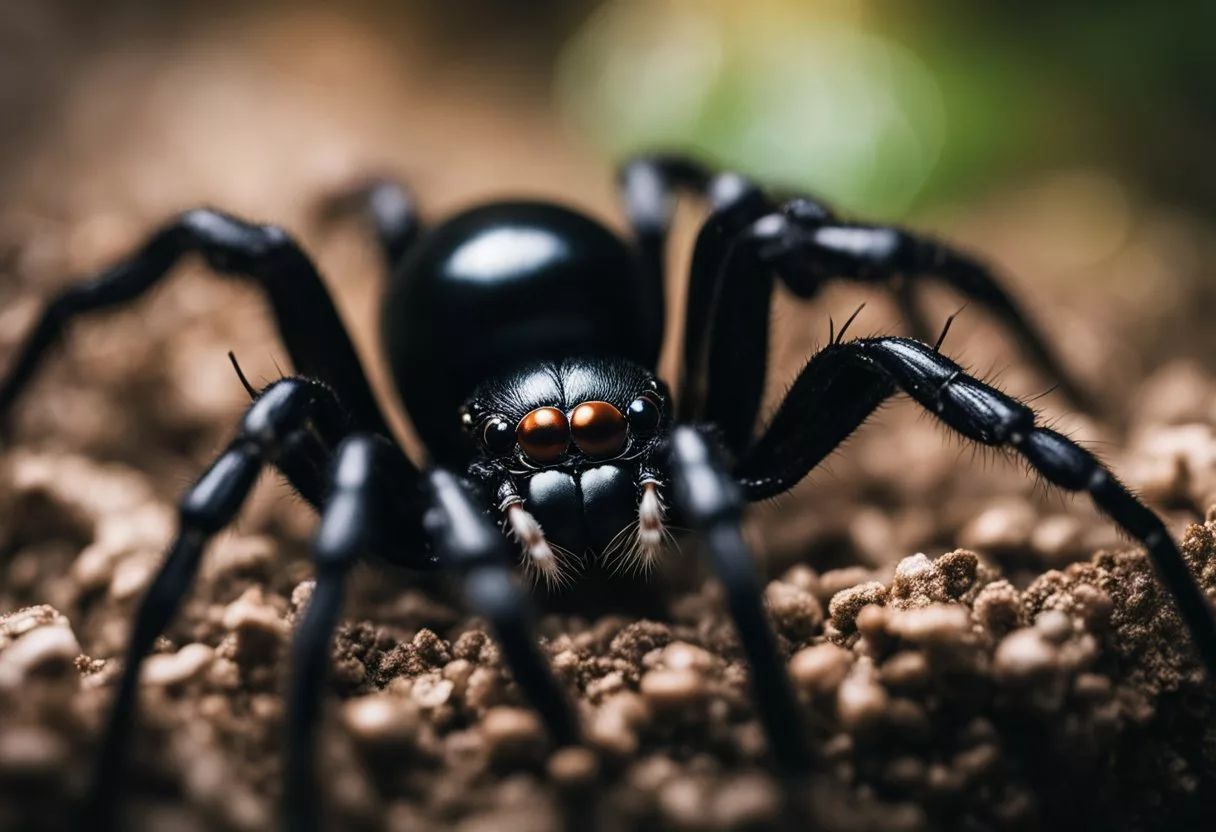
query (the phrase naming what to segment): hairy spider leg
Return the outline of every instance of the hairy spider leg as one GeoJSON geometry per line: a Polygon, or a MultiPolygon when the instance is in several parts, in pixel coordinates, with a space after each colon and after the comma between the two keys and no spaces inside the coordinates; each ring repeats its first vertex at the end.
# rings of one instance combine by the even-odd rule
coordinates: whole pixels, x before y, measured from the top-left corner
{"type": "Polygon", "coordinates": [[[164,279],[182,256],[196,251],[215,271],[252,280],[268,298],[281,336],[297,372],[332,386],[360,429],[391,435],[347,332],[318,271],[303,250],[283,230],[273,226],[249,223],[213,209],[197,209],[186,212],[153,234],[134,255],[87,281],[68,288],[50,301],[18,352],[18,357],[0,383],[0,421],[4,418],[33,376],[44,356],[58,341],[67,325],[78,316],[133,301],[164,279]]]}
{"type": "Polygon", "coordinates": [[[530,703],[541,716],[553,739],[561,745],[577,743],[579,734],[573,710],[540,651],[527,597],[512,579],[507,543],[479,507],[479,496],[450,473],[436,468],[423,480],[395,446],[381,437],[357,433],[344,441],[334,456],[331,487],[314,541],[317,585],[296,631],[292,651],[293,671],[289,696],[284,787],[280,823],[287,832],[306,832],[320,827],[320,817],[316,762],[316,745],[333,633],[339,618],[347,575],[354,564],[370,555],[400,559],[394,551],[402,547],[418,547],[419,510],[403,513],[398,501],[403,491],[421,491],[427,505],[425,532],[433,544],[439,565],[459,575],[470,610],[488,620],[507,667],[530,703]]]}
{"type": "Polygon", "coordinates": [[[136,611],[119,682],[100,741],[98,757],[80,815],[82,828],[107,830],[119,827],[117,814],[136,709],[141,665],[154,643],[177,612],[195,576],[207,542],[237,516],[264,465],[290,460],[288,467],[323,467],[327,450],[314,431],[314,423],[332,424],[338,406],[332,390],[319,382],[289,377],[270,385],[246,411],[235,438],[179,501],[179,531],[136,611]]]}
{"type": "Polygon", "coordinates": [[[791,775],[806,771],[810,764],[801,714],[788,674],[767,619],[759,577],[741,532],[743,497],[712,439],[693,427],[679,426],[673,430],[668,448],[674,505],[705,545],[710,562],[721,583],[749,665],[758,714],[771,750],[783,771],[791,775]]]}
{"type": "Polygon", "coordinates": [[[1069,374],[1041,331],[1002,286],[990,267],[970,255],[938,240],[897,227],[867,224],[823,222],[817,218],[807,222],[795,212],[799,230],[778,271],[786,285],[799,296],[808,299],[817,293],[826,280],[836,277],[855,281],[895,284],[896,297],[914,328],[919,328],[925,337],[916,337],[927,342],[932,336],[915,290],[921,280],[936,279],[963,297],[980,305],[1010,330],[1034,363],[1054,382],[1072,405],[1090,413],[1096,409],[1089,392],[1069,374]]]}
{"type": "Polygon", "coordinates": [[[919,341],[885,336],[830,345],[811,358],[757,442],[741,459],[733,472],[748,500],[763,500],[790,489],[853,432],[885,399],[902,390],[953,430],[972,441],[1017,452],[1050,483],[1069,491],[1087,491],[1097,508],[1145,547],[1165,588],[1171,594],[1211,679],[1216,679],[1216,615],[1160,519],[1124,487],[1090,452],[1058,433],[1037,424],[1033,409],[966,374],[959,365],[919,341]]]}
{"type": "Polygon", "coordinates": [[[461,577],[466,602],[470,609],[487,620],[507,665],[525,697],[540,715],[554,741],[561,746],[578,744],[580,734],[576,715],[540,650],[527,594],[512,578],[515,558],[511,544],[485,512],[485,498],[454,473],[444,468],[433,468],[426,476],[431,506],[425,517],[425,526],[441,564],[461,577]]]}
{"type": "Polygon", "coordinates": [[[725,348],[738,354],[738,364],[749,371],[734,376],[725,437],[731,450],[742,450],[750,438],[758,412],[767,354],[768,299],[772,284],[767,272],[776,267],[787,287],[799,297],[810,300],[829,279],[889,283],[901,310],[916,337],[926,340],[933,336],[915,293],[918,281],[934,278],[984,307],[1009,329],[1028,355],[1074,405],[1092,413],[1093,403],[1084,388],[1070,376],[1038,329],[1008,294],[992,270],[970,256],[938,242],[892,227],[838,223],[831,207],[802,194],[778,204],[752,182],[736,173],[711,174],[708,170],[680,156],[642,156],[624,165],[623,180],[644,196],[658,192],[661,197],[636,198],[630,214],[650,219],[648,225],[662,227],[664,239],[670,219],[670,192],[677,187],[707,196],[711,210],[700,230],[693,253],[686,305],[679,410],[681,421],[702,420],[716,412],[708,399],[713,385],[710,352],[726,317],[739,315],[750,320],[741,324],[746,339],[733,342],[725,348]],[[772,250],[763,262],[754,262],[738,276],[756,284],[753,295],[732,296],[749,304],[739,311],[723,299],[722,284],[727,279],[723,268],[741,233],[767,215],[776,213],[789,218],[791,227],[808,231],[790,251],[772,250]]]}
{"type": "Polygon", "coordinates": [[[666,306],[664,294],[666,247],[674,212],[674,190],[680,189],[703,194],[711,177],[709,170],[690,160],[659,157],[639,157],[626,162],[618,171],[618,187],[643,267],[649,272],[649,284],[655,293],[652,301],[660,311],[666,306]]]}

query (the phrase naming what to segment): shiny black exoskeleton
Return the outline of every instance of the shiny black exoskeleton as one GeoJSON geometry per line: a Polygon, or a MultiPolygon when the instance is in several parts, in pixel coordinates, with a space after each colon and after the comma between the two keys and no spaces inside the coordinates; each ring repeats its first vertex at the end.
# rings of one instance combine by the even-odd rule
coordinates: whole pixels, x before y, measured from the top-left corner
{"type": "MultiPolygon", "coordinates": [[[[381,322],[386,351],[406,410],[433,459],[443,464],[464,464],[475,449],[464,437],[458,411],[479,385],[522,369],[521,388],[538,379],[524,369],[538,361],[557,362],[582,355],[620,358],[653,372],[663,336],[663,293],[658,277],[645,273],[636,253],[600,224],[572,210],[545,203],[503,203],[476,208],[451,219],[425,236],[394,270],[385,297],[381,322]]],[[[585,375],[580,379],[585,390],[596,382],[585,375]]],[[[537,401],[552,393],[536,388],[537,401]]],[[[511,384],[497,388],[510,397],[511,384]]],[[[555,376],[552,383],[560,390],[563,381],[555,376]]]]}
{"type": "Polygon", "coordinates": [[[914,293],[917,280],[937,277],[1002,320],[1069,397],[1082,400],[1041,339],[985,266],[943,244],[894,228],[839,221],[826,207],[803,196],[779,203],[739,174],[714,174],[687,160],[645,156],[623,166],[620,185],[633,234],[627,243],[587,216],[547,203],[504,203],[473,209],[423,234],[407,191],[381,181],[340,196],[330,208],[358,206],[371,213],[392,275],[383,309],[384,346],[402,398],[433,463],[421,471],[395,442],[322,280],[306,255],[283,231],[209,210],[189,211],[157,232],[133,256],[52,300],[0,384],[0,414],[6,413],[73,316],[131,300],[159,282],[183,254],[196,251],[221,273],[250,279],[264,291],[298,374],[257,390],[232,442],[180,501],[180,530],[139,607],[79,825],[90,829],[115,827],[141,663],[183,600],[208,540],[235,519],[263,467],[273,465],[322,516],[314,544],[316,586],[294,635],[282,818],[287,830],[308,830],[320,824],[312,762],[330,644],[351,566],[372,555],[415,569],[445,568],[459,576],[469,606],[489,622],[505,664],[559,745],[579,742],[579,726],[562,687],[538,649],[526,594],[512,576],[519,560],[555,587],[569,578],[564,561],[620,553],[624,567],[648,568],[663,548],[665,500],[691,529],[720,579],[749,664],[759,718],[775,762],[794,778],[811,765],[802,715],[765,615],[759,581],[740,530],[742,505],[788,491],[848,437],[885,399],[903,391],[964,438],[1019,453],[1048,483],[1090,494],[1097,506],[1146,547],[1176,604],[1211,678],[1216,676],[1216,619],[1162,523],[1084,448],[1038,423],[1033,410],[967,374],[933,345],[914,293]],[[919,340],[883,337],[844,341],[844,329],[810,359],[763,430],[755,432],[765,378],[770,300],[776,280],[804,299],[832,278],[890,283],[919,340]],[[676,396],[654,374],[662,337],[665,246],[676,189],[692,190],[711,203],[692,256],[676,396]]]}
{"type": "Polygon", "coordinates": [[[624,443],[607,453],[587,454],[574,440],[552,460],[531,457],[516,436],[529,412],[553,407],[569,418],[580,404],[608,402],[623,416],[639,398],[665,410],[668,398],[654,374],[663,335],[663,289],[659,276],[645,271],[637,253],[596,221],[558,205],[531,202],[486,205],[452,218],[423,238],[392,273],[381,316],[386,349],[404,404],[435,462],[468,467],[471,457],[480,457],[470,469],[502,508],[516,501],[534,514],[550,544],[577,556],[602,553],[635,517],[642,483],[658,481],[653,462],[660,423],[627,425],[624,443]],[[506,426],[507,446],[497,450],[485,434],[489,425],[506,426]]]}

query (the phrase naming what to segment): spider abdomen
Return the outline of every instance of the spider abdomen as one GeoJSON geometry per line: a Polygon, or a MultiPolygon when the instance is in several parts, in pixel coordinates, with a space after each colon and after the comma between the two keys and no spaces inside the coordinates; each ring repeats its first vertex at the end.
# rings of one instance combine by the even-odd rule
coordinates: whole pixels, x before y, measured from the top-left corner
{"type": "Polygon", "coordinates": [[[382,310],[382,333],[399,392],[424,443],[437,460],[456,461],[467,456],[454,414],[480,382],[529,363],[590,354],[617,356],[650,368],[656,364],[662,333],[661,287],[645,276],[631,248],[601,224],[568,208],[536,201],[485,205],[456,216],[425,236],[392,277],[382,310]]]}

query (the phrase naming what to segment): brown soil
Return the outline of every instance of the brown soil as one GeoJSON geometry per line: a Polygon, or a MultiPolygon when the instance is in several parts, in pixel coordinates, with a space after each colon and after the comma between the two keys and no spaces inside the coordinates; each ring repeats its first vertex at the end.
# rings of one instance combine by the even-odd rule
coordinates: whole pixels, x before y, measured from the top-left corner
{"type": "MultiPolygon", "coordinates": [[[[823,829],[827,830],[1216,829],[1216,696],[1144,558],[1085,504],[1043,494],[1015,463],[980,464],[909,405],[894,406],[788,498],[755,509],[748,525],[770,582],[765,594],[801,696],[820,766],[814,778],[786,787],[772,777],[729,619],[690,539],[651,588],[659,608],[640,617],[632,595],[593,613],[548,612],[541,620],[545,651],[579,703],[588,747],[554,753],[503,670],[493,644],[442,583],[368,566],[357,574],[336,644],[322,760],[330,829],[823,829]]],[[[57,829],[79,789],[118,667],[131,611],[173,530],[173,502],[230,433],[244,395],[224,356],[233,348],[253,378],[276,376],[274,335],[252,293],[192,270],[138,307],[77,328],[25,399],[0,460],[0,829],[57,829]]],[[[57,126],[89,125],[99,103],[148,140],[114,156],[115,135],[82,137],[28,150],[28,180],[11,188],[0,231],[8,282],[0,296],[0,366],[4,366],[48,291],[109,261],[175,209],[205,201],[286,223],[318,257],[350,321],[374,321],[376,258],[358,233],[321,233],[302,205],[380,158],[418,184],[429,214],[505,191],[557,196],[611,215],[608,167],[564,146],[551,122],[515,102],[435,90],[432,109],[394,114],[380,102],[419,91],[375,88],[347,112],[344,85],[301,82],[294,97],[246,82],[233,95],[241,117],[210,113],[206,94],[131,113],[141,84],[163,79],[125,53],[84,79],[57,126]],[[185,165],[168,138],[196,149],[185,165]],[[482,155],[485,134],[496,138],[494,158],[482,155]],[[208,134],[207,156],[187,142],[208,134]]],[[[936,224],[1002,263],[1067,357],[1109,404],[1101,419],[1072,418],[1049,396],[1044,415],[1093,446],[1165,516],[1207,592],[1216,601],[1216,523],[1200,525],[1216,503],[1216,385],[1209,365],[1164,361],[1170,355],[1211,355],[1211,316],[1203,277],[1212,247],[1205,229],[1166,211],[1132,208],[1111,180],[1089,173],[1052,176],[936,224]]],[[[284,645],[310,590],[307,545],[314,520],[283,486],[267,477],[237,525],[213,545],[190,599],[146,666],[130,802],[132,829],[268,829],[278,786],[284,645]]],[[[285,61],[324,30],[333,70],[394,78],[360,32],[307,16],[241,34],[285,61]]],[[[832,290],[813,313],[779,297],[772,397],[860,292],[832,290]]],[[[1043,389],[979,310],[968,310],[945,347],[979,368],[1009,367],[1001,383],[1023,396],[1043,389]]],[[[243,71],[195,44],[194,80],[243,71]]],[[[890,324],[880,301],[857,324],[858,335],[890,324]]],[[[375,355],[374,327],[356,327],[362,354],[375,355]]]]}
{"type": "MultiPolygon", "coordinates": [[[[332,829],[736,829],[808,824],[825,829],[1209,828],[1216,819],[1216,704],[1173,609],[1138,549],[1128,549],[1094,513],[1037,495],[1017,467],[972,465],[911,408],[900,407],[880,420],[795,498],[757,511],[752,530],[769,556],[766,598],[803,701],[821,766],[814,778],[785,790],[771,775],[732,630],[715,583],[698,572],[695,541],[687,541],[653,591],[662,602],[656,615],[550,613],[543,618],[544,648],[580,705],[588,747],[554,752],[503,670],[493,643],[441,584],[368,566],[358,574],[333,652],[332,694],[324,734],[324,779],[332,829]]],[[[83,336],[116,340],[104,353],[134,363],[100,374],[97,354],[74,340],[22,411],[17,430],[33,437],[0,456],[0,525],[5,563],[0,617],[0,828],[58,828],[89,764],[91,743],[111,692],[131,611],[173,529],[173,501],[199,457],[227,431],[238,404],[223,415],[188,409],[193,396],[170,371],[185,350],[223,354],[232,343],[222,316],[204,313],[152,336],[167,352],[149,356],[142,344],[158,323],[88,327],[83,336]]],[[[189,601],[147,665],[130,805],[133,828],[262,829],[270,825],[278,782],[284,644],[309,593],[308,514],[278,483],[267,481],[236,528],[215,544],[189,601]]],[[[1194,572],[1216,597],[1216,523],[1196,525],[1216,494],[1216,382],[1192,365],[1173,364],[1127,393],[1129,434],[1106,455],[1171,520],[1194,572]]],[[[163,294],[151,305],[167,318],[190,297],[188,287],[163,294]]],[[[200,282],[199,298],[228,295],[226,287],[200,282]]]]}

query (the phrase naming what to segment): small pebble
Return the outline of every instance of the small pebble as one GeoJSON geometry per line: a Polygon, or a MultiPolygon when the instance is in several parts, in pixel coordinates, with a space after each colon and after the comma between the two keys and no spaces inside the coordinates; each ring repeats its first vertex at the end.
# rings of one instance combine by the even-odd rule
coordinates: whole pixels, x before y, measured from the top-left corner
{"type": "Polygon", "coordinates": [[[1034,626],[1047,641],[1057,645],[1062,644],[1070,638],[1073,632],[1072,622],[1069,616],[1060,610],[1048,610],[1039,614],[1035,619],[1034,626]]]}
{"type": "Polygon", "coordinates": [[[978,550],[982,552],[1016,552],[1030,546],[1030,538],[1038,522],[1038,514],[1033,506],[1023,500],[1010,499],[997,502],[983,510],[958,531],[958,545],[966,549],[978,550]]]}
{"type": "Polygon", "coordinates": [[[966,549],[997,553],[1014,552],[1027,548],[1031,535],[1037,524],[1037,513],[1032,505],[1022,500],[1005,500],[987,508],[959,530],[958,537],[959,545],[966,549]]]}
{"type": "Polygon", "coordinates": [[[598,702],[606,697],[626,689],[626,684],[623,675],[617,671],[612,671],[597,679],[590,681],[586,686],[585,690],[587,698],[593,702],[598,702]]]}
{"type": "Polygon", "coordinates": [[[829,695],[835,693],[847,674],[852,660],[851,653],[834,644],[823,643],[798,651],[790,660],[790,674],[796,686],[812,695],[829,695]]]}
{"type": "Polygon", "coordinates": [[[1057,650],[1036,628],[1024,628],[1015,631],[1004,638],[997,647],[994,656],[994,671],[998,678],[1013,680],[1032,678],[1053,672],[1057,664],[1057,650]]]}
{"type": "Polygon", "coordinates": [[[117,601],[131,601],[143,594],[159,567],[157,560],[149,551],[137,557],[124,557],[116,562],[109,588],[109,596],[117,601]]]}
{"type": "Polygon", "coordinates": [[[1083,699],[1101,701],[1109,698],[1112,692],[1112,682],[1108,677],[1093,673],[1080,673],[1075,679],[1073,689],[1076,696],[1083,699]]]}
{"type": "Polygon", "coordinates": [[[342,718],[358,742],[364,745],[382,747],[386,746],[399,747],[407,746],[417,734],[420,723],[420,716],[418,706],[405,698],[379,693],[348,700],[342,707],[342,718]]]}
{"type": "Polygon", "coordinates": [[[704,782],[688,777],[678,776],[663,784],[659,789],[657,797],[660,810],[669,824],[677,829],[699,829],[706,826],[710,815],[709,793],[704,782]]]}
{"type": "Polygon", "coordinates": [[[819,576],[817,596],[822,603],[828,603],[839,593],[873,581],[875,577],[874,571],[865,567],[856,566],[826,571],[819,576]]]}
{"type": "Polygon", "coordinates": [[[186,645],[175,653],[154,655],[147,658],[140,670],[140,678],[142,685],[167,686],[180,685],[199,677],[205,673],[214,657],[214,649],[207,645],[196,643],[186,645]]]}
{"type": "Polygon", "coordinates": [[[810,593],[795,586],[773,580],[765,589],[765,600],[779,631],[794,641],[805,641],[817,633],[824,620],[823,610],[818,600],[810,593]]]}
{"type": "Polygon", "coordinates": [[[974,616],[978,622],[992,633],[999,635],[1014,629],[1022,624],[1021,594],[1008,581],[1000,580],[987,585],[977,594],[973,607],[974,616]]]}
{"type": "Polygon", "coordinates": [[[781,578],[782,582],[796,587],[817,597],[821,597],[821,586],[820,577],[816,571],[804,564],[797,564],[788,570],[781,578]]]}
{"type": "Polygon", "coordinates": [[[1030,540],[1031,548],[1046,561],[1060,563],[1072,560],[1080,554],[1083,548],[1085,530],[1079,519],[1070,515],[1062,514],[1042,519],[1033,530],[1030,540]]]}
{"type": "Polygon", "coordinates": [[[842,725],[848,729],[856,731],[876,724],[882,717],[889,703],[889,697],[884,687],[875,681],[872,664],[866,659],[858,662],[840,685],[837,695],[837,713],[842,725]]]}
{"type": "Polygon", "coordinates": [[[702,699],[704,692],[703,679],[701,673],[691,668],[681,669],[657,669],[647,672],[641,679],[640,690],[643,697],[657,711],[676,711],[683,710],[702,699]]]}
{"type": "MultiPolygon", "coordinates": [[[[430,709],[438,708],[448,702],[455,688],[453,680],[442,678],[438,672],[432,672],[421,675],[414,680],[411,692],[412,700],[423,708],[430,709]]],[[[470,684],[472,681],[474,674],[470,674],[470,684]]]]}
{"type": "Polygon", "coordinates": [[[515,760],[530,757],[543,748],[545,736],[538,718],[533,710],[510,707],[497,707],[489,710],[485,715],[481,723],[481,729],[492,757],[497,760],[515,760]]]}
{"type": "Polygon", "coordinates": [[[897,597],[908,598],[918,595],[928,595],[928,587],[936,580],[937,572],[929,558],[921,552],[912,556],[904,558],[897,564],[891,583],[891,594],[897,597]]]}
{"type": "Polygon", "coordinates": [[[900,638],[916,644],[927,645],[933,644],[937,645],[957,643],[971,633],[971,616],[966,607],[956,604],[936,604],[920,608],[891,611],[888,627],[889,631],[900,638]]]}
{"type": "Polygon", "coordinates": [[[872,604],[881,606],[886,604],[888,593],[887,587],[881,583],[872,581],[837,592],[832,598],[829,605],[829,613],[833,624],[838,631],[846,635],[855,631],[856,617],[865,606],[872,604]]]}
{"type": "Polygon", "coordinates": [[[466,659],[455,659],[445,664],[442,670],[443,678],[452,682],[454,696],[463,697],[468,687],[469,680],[475,667],[466,659]]]}
{"type": "Polygon", "coordinates": [[[715,656],[703,648],[684,642],[673,642],[662,649],[662,664],[666,669],[680,670],[689,668],[700,671],[706,671],[713,667],[716,661],[715,656]]]}
{"type": "Polygon", "coordinates": [[[618,702],[618,700],[634,697],[636,695],[623,693],[611,698],[594,713],[588,732],[588,737],[591,743],[605,752],[616,757],[625,758],[635,754],[639,746],[639,740],[635,724],[630,713],[633,707],[629,702],[618,702]]]}
{"type": "Polygon", "coordinates": [[[930,673],[928,662],[923,653],[915,650],[905,650],[890,656],[882,665],[879,672],[880,678],[885,686],[901,689],[919,689],[929,681],[930,673]]]}
{"type": "Polygon", "coordinates": [[[547,768],[550,777],[560,788],[571,790],[580,790],[592,785],[598,777],[599,769],[599,759],[592,750],[582,747],[566,747],[555,752],[549,759],[547,768]]]}
{"type": "Polygon", "coordinates": [[[79,644],[71,629],[65,626],[43,626],[28,632],[13,642],[0,653],[0,688],[19,688],[30,678],[37,675],[61,677],[72,671],[77,658],[82,652],[79,644]]]}
{"type": "Polygon", "coordinates": [[[265,602],[261,587],[256,585],[251,587],[225,608],[222,620],[223,626],[235,635],[235,644],[231,656],[243,670],[265,664],[277,654],[278,648],[289,632],[289,625],[274,607],[265,602]]]}
{"type": "Polygon", "coordinates": [[[50,605],[43,604],[24,608],[0,615],[0,650],[4,649],[15,639],[37,628],[54,626],[71,627],[68,618],[50,605]]]}
{"type": "Polygon", "coordinates": [[[767,828],[777,820],[782,796],[773,781],[766,777],[746,774],[726,780],[715,790],[712,801],[714,817],[720,829],[744,829],[767,828]]]}
{"type": "Polygon", "coordinates": [[[9,777],[52,776],[60,772],[68,760],[69,751],[63,740],[45,729],[31,726],[10,726],[0,732],[0,771],[9,777]]]}
{"type": "Polygon", "coordinates": [[[212,578],[234,574],[265,574],[273,566],[277,552],[277,546],[272,538],[262,535],[226,536],[213,552],[208,553],[205,569],[205,576],[212,578]]]}

